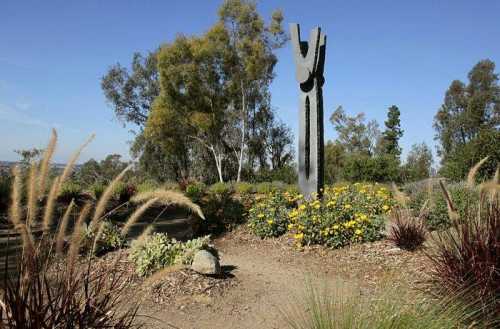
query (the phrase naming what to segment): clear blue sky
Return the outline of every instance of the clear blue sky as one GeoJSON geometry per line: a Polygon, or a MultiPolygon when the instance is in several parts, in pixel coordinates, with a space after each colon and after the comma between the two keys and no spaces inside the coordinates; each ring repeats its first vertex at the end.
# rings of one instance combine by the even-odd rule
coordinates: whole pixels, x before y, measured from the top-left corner
{"type": "MultiPolygon", "coordinates": [[[[40,1],[2,0],[0,6],[0,160],[17,160],[13,149],[45,146],[51,126],[58,129],[61,141],[55,161],[64,162],[72,151],[92,133],[96,132],[96,139],[83,154],[83,160],[93,157],[99,159],[110,153],[118,153],[128,157],[128,142],[133,136],[114,119],[112,111],[106,104],[100,88],[100,79],[109,66],[117,62],[128,64],[134,51],[147,51],[173,39],[177,33],[201,34],[216,21],[216,11],[222,1],[194,0],[175,1],[101,0],[72,1],[62,0],[40,1]]],[[[432,119],[442,100],[445,91],[453,79],[465,80],[467,73],[477,61],[488,57],[500,66],[500,1],[495,0],[347,1],[315,0],[303,1],[280,1],[266,0],[259,3],[259,11],[267,18],[275,7],[283,10],[287,22],[299,22],[304,32],[319,24],[328,36],[324,91],[325,119],[341,104],[348,113],[365,112],[369,119],[377,119],[382,126],[387,107],[394,104],[400,107],[402,123],[405,133],[401,143],[406,152],[412,143],[424,141],[434,146],[432,119]]],[[[282,120],[297,131],[297,86],[295,82],[291,50],[288,46],[278,52],[277,76],[272,86],[272,103],[282,120]]],[[[331,124],[326,122],[326,138],[335,137],[331,124]]]]}

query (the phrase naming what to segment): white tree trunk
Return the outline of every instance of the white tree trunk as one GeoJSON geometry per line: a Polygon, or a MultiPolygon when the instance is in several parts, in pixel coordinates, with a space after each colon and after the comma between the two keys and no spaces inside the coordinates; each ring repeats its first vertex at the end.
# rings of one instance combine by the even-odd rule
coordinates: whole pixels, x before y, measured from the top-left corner
{"type": "Polygon", "coordinates": [[[241,82],[242,94],[242,128],[241,137],[240,150],[238,160],[238,165],[237,182],[240,182],[241,178],[241,174],[243,162],[243,158],[245,145],[246,121],[247,114],[246,107],[246,99],[244,90],[243,86],[243,82],[241,82]]]}

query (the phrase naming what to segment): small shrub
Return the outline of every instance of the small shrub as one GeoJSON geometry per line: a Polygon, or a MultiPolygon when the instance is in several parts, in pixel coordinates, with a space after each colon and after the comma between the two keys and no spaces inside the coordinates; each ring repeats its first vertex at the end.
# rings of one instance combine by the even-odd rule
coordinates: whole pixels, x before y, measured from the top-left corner
{"type": "Polygon", "coordinates": [[[113,193],[113,198],[120,203],[124,203],[129,201],[136,193],[137,191],[135,186],[134,185],[121,182],[118,182],[115,186],[113,193]]]}
{"type": "Polygon", "coordinates": [[[96,245],[93,252],[99,255],[104,253],[122,248],[125,244],[125,238],[122,236],[118,227],[109,221],[105,221],[100,225],[103,225],[98,232],[100,233],[95,243],[96,245]]]}
{"type": "Polygon", "coordinates": [[[206,186],[205,184],[201,182],[196,182],[198,183],[191,183],[186,186],[185,192],[186,196],[190,198],[194,202],[199,203],[205,194],[206,190],[206,186]]]}
{"type": "Polygon", "coordinates": [[[202,208],[206,218],[206,220],[201,223],[201,231],[204,233],[220,233],[227,230],[231,230],[236,225],[244,221],[245,207],[243,202],[247,199],[237,199],[231,194],[219,194],[209,193],[208,197],[202,203],[202,208]]]}
{"type": "Polygon", "coordinates": [[[82,196],[83,189],[82,188],[79,184],[70,180],[71,181],[66,181],[61,187],[58,198],[61,201],[66,203],[71,201],[73,199],[77,200],[78,199],[82,196]]]}
{"type": "Polygon", "coordinates": [[[95,182],[89,187],[89,191],[91,195],[95,200],[99,200],[103,193],[106,187],[105,185],[99,182],[95,182]]]}
{"type": "Polygon", "coordinates": [[[284,192],[286,190],[287,186],[287,184],[286,184],[281,181],[272,181],[271,184],[272,188],[272,192],[284,192]]]}
{"type": "Polygon", "coordinates": [[[391,211],[392,223],[388,238],[399,248],[412,251],[422,246],[426,239],[426,230],[425,226],[419,218],[412,217],[409,211],[396,207],[391,211]]]}
{"type": "Polygon", "coordinates": [[[169,237],[163,233],[155,233],[143,239],[138,239],[132,242],[130,254],[130,259],[134,262],[137,273],[142,276],[149,275],[165,267],[177,264],[183,264],[187,265],[191,264],[194,254],[199,250],[208,248],[209,238],[208,236],[183,243],[169,237]]]}
{"type": "Polygon", "coordinates": [[[255,187],[256,193],[261,194],[267,194],[272,193],[274,189],[273,186],[271,182],[260,182],[262,183],[258,183],[255,187]]]}
{"type": "MultiPolygon", "coordinates": [[[[441,230],[450,227],[451,222],[448,216],[448,210],[446,200],[439,186],[438,181],[426,180],[425,183],[417,184],[415,183],[410,186],[405,188],[410,198],[409,207],[412,209],[415,216],[425,204],[428,209],[423,217],[425,223],[429,230],[441,230]]],[[[447,189],[459,215],[462,217],[469,211],[473,211],[476,206],[479,199],[479,193],[478,189],[469,187],[464,182],[447,185],[447,189]]]]}
{"type": "Polygon", "coordinates": [[[222,199],[229,197],[234,192],[230,183],[225,183],[219,182],[210,186],[209,191],[209,193],[217,198],[222,199]]]}
{"type": "Polygon", "coordinates": [[[250,208],[248,215],[248,225],[252,232],[261,238],[276,237],[281,235],[287,232],[289,223],[290,223],[288,215],[290,208],[295,205],[292,199],[287,197],[282,193],[275,193],[257,200],[252,208],[250,208]]]}
{"type": "Polygon", "coordinates": [[[137,193],[149,192],[155,190],[159,188],[159,184],[156,181],[152,180],[148,179],[150,180],[146,180],[137,185],[137,193]]]}
{"type": "Polygon", "coordinates": [[[285,192],[289,192],[287,193],[294,195],[300,194],[300,192],[299,188],[297,184],[288,184],[285,189],[285,192]]]}
{"type": "Polygon", "coordinates": [[[255,192],[254,187],[251,183],[245,182],[238,182],[234,184],[234,188],[235,192],[241,196],[245,196],[251,194],[255,192]]]}
{"type": "Polygon", "coordinates": [[[181,191],[182,190],[179,184],[180,183],[170,181],[162,184],[162,188],[165,190],[181,191]]]}

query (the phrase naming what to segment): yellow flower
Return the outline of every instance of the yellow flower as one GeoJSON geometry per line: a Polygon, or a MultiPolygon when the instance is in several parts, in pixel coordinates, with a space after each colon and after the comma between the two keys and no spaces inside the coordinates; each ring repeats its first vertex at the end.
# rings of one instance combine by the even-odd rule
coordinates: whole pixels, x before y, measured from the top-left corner
{"type": "Polygon", "coordinates": [[[271,225],[275,222],[272,220],[267,220],[267,222],[270,226],[271,225]]]}
{"type": "Polygon", "coordinates": [[[260,213],[256,216],[259,218],[262,218],[266,216],[262,213],[260,213]]]}
{"type": "Polygon", "coordinates": [[[287,228],[288,226],[288,230],[292,230],[294,226],[293,224],[288,224],[287,228]]]}
{"type": "Polygon", "coordinates": [[[314,204],[314,208],[317,209],[321,208],[320,207],[320,204],[314,204]]]}
{"type": "Polygon", "coordinates": [[[384,211],[390,210],[388,209],[391,208],[387,205],[383,205],[383,207],[382,207],[384,211]]]}
{"type": "Polygon", "coordinates": [[[344,205],[344,209],[350,209],[353,207],[349,204],[345,204],[347,205],[344,205]]]}
{"type": "Polygon", "coordinates": [[[302,233],[298,233],[294,235],[294,237],[296,240],[300,240],[303,239],[304,234],[302,233]]]}
{"type": "Polygon", "coordinates": [[[361,231],[363,230],[357,229],[355,231],[356,236],[357,235],[362,235],[363,232],[361,231]]]}
{"type": "Polygon", "coordinates": [[[333,229],[335,230],[339,229],[339,225],[338,224],[334,224],[336,225],[333,225],[333,229]]]}
{"type": "Polygon", "coordinates": [[[307,207],[303,204],[301,205],[300,205],[298,209],[301,210],[305,210],[306,208],[307,207]]]}

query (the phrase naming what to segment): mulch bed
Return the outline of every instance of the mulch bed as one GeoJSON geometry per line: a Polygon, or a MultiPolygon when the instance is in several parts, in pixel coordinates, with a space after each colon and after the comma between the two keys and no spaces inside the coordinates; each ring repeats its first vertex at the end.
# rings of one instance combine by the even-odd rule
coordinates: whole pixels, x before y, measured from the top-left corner
{"type": "Polygon", "coordinates": [[[202,297],[200,299],[221,296],[229,289],[237,285],[238,280],[223,267],[223,273],[219,276],[209,276],[200,274],[192,270],[185,266],[172,266],[159,271],[148,277],[141,277],[136,274],[133,263],[128,260],[128,250],[125,249],[108,253],[97,260],[97,266],[114,266],[117,268],[129,278],[129,291],[134,294],[135,298],[140,297],[140,299],[158,304],[175,303],[177,299],[182,299],[185,297],[202,297]]]}

